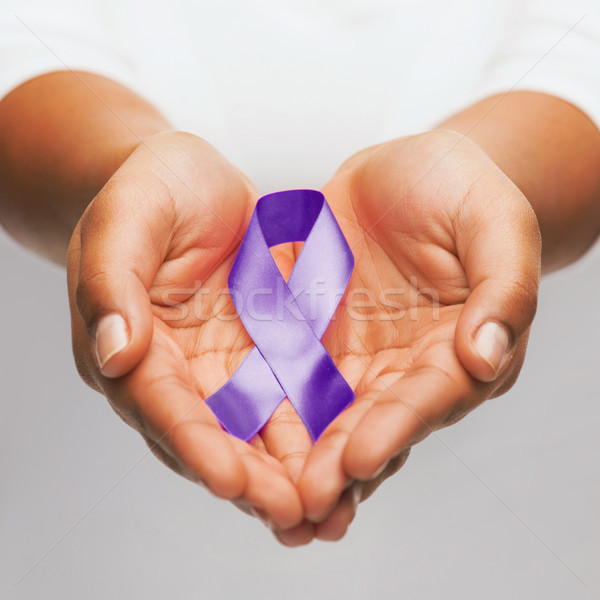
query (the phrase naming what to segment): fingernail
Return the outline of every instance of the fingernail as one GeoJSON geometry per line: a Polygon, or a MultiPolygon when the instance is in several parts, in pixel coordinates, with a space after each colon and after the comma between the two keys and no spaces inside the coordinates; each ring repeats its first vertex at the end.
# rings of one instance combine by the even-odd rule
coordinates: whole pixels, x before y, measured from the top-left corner
{"type": "Polygon", "coordinates": [[[474,340],[475,347],[480,355],[493,369],[496,374],[501,366],[509,344],[509,335],[505,328],[496,323],[491,321],[483,324],[476,333],[474,340]]]}
{"type": "Polygon", "coordinates": [[[98,364],[101,370],[104,368],[108,361],[127,346],[129,342],[129,338],[125,321],[119,314],[114,313],[102,317],[98,323],[96,330],[96,356],[98,364]]]}

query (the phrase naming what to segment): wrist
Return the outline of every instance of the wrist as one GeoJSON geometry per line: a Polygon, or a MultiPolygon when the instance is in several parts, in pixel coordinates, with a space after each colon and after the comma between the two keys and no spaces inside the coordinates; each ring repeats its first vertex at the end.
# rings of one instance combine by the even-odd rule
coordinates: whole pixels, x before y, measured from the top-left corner
{"type": "Polygon", "coordinates": [[[477,144],[523,192],[535,211],[543,238],[543,269],[547,271],[562,267],[579,258],[592,244],[600,232],[600,131],[588,117],[577,108],[562,99],[541,93],[531,92],[513,92],[505,95],[488,98],[451,117],[440,125],[466,136],[477,144]]]}
{"type": "Polygon", "coordinates": [[[145,138],[170,127],[157,110],[131,91],[108,79],[87,73],[57,72],[35,78],[15,89],[0,102],[0,219],[7,232],[24,245],[60,263],[64,261],[68,242],[76,223],[89,203],[114,172],[145,138]]]}

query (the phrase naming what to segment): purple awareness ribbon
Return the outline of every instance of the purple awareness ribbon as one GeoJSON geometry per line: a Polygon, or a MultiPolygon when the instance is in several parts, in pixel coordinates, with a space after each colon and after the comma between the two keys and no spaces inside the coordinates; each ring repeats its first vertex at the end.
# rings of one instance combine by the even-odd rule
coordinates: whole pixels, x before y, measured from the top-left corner
{"type": "Polygon", "coordinates": [[[320,341],[348,284],[354,265],[354,258],[346,240],[322,193],[312,190],[293,190],[270,194],[259,199],[230,273],[228,282],[233,303],[242,322],[255,345],[229,380],[205,401],[228,433],[247,441],[259,431],[285,397],[289,399],[304,423],[313,440],[317,439],[332,420],[354,401],[354,394],[320,341]],[[305,242],[286,284],[268,248],[293,241],[305,242]]]}

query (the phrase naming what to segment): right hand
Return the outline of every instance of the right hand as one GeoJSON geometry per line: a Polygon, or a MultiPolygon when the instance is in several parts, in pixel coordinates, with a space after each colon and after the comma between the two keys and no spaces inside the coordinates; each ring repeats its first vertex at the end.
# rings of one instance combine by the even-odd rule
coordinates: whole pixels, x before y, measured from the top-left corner
{"type": "MultiPolygon", "coordinates": [[[[153,453],[176,472],[207,487],[215,495],[232,500],[240,509],[257,516],[275,528],[289,529],[302,521],[303,511],[299,495],[281,459],[294,447],[294,433],[287,428],[265,429],[248,444],[225,433],[203,399],[223,385],[252,346],[227,293],[227,278],[238,246],[242,239],[258,194],[249,181],[208,143],[188,133],[166,132],[147,139],[125,161],[90,204],[74,230],[68,253],[68,278],[74,354],[79,373],[89,385],[106,396],[114,410],[143,436],[153,453]]],[[[278,250],[277,262],[283,270],[293,267],[292,247],[278,250]]],[[[307,449],[307,432],[295,426],[300,447],[307,449]]]]}

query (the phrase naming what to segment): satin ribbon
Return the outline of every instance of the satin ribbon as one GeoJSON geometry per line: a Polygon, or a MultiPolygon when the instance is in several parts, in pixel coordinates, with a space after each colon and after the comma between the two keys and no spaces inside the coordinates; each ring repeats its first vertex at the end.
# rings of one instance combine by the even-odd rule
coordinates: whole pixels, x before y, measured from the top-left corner
{"type": "Polygon", "coordinates": [[[320,341],[348,284],[354,265],[354,259],[347,242],[322,193],[312,190],[293,190],[270,194],[259,199],[229,276],[230,294],[238,315],[255,346],[224,386],[206,400],[221,424],[229,433],[247,441],[259,431],[285,397],[289,399],[304,423],[313,440],[317,439],[330,422],[354,400],[354,394],[320,341]],[[293,241],[305,242],[286,284],[268,248],[293,241]]]}

